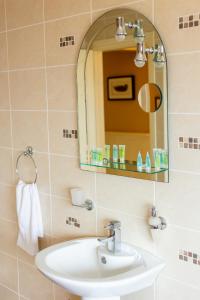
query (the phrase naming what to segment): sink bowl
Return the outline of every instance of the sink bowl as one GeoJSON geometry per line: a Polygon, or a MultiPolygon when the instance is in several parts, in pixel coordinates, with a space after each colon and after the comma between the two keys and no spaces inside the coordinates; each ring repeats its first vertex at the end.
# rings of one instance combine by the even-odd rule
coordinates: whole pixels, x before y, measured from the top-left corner
{"type": "Polygon", "coordinates": [[[85,238],[65,242],[47,248],[38,253],[36,257],[35,262],[39,270],[46,276],[70,292],[80,296],[85,299],[90,298],[108,298],[119,299],[120,296],[132,293],[140,290],[152,285],[158,275],[165,265],[163,260],[140,248],[124,243],[121,244],[121,251],[116,254],[110,253],[104,245],[95,238],[85,238]]]}

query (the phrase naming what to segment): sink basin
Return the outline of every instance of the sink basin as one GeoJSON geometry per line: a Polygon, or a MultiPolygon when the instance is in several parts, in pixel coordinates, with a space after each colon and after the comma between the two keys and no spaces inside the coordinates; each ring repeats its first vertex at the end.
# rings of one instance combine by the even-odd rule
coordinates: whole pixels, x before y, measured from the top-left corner
{"type": "Polygon", "coordinates": [[[46,276],[70,292],[85,298],[83,299],[100,297],[102,298],[117,299],[121,296],[135,292],[152,285],[158,275],[165,265],[163,260],[140,248],[124,243],[121,244],[121,251],[116,254],[109,252],[105,246],[95,238],[85,238],[65,242],[46,248],[37,254],[35,262],[39,270],[46,276]]]}

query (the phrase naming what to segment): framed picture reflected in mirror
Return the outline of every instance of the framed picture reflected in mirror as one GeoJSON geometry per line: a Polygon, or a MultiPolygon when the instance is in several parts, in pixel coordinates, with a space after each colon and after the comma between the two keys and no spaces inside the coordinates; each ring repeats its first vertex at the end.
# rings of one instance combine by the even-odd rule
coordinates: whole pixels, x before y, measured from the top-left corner
{"type": "Polygon", "coordinates": [[[108,100],[115,101],[120,101],[135,100],[135,77],[131,75],[126,75],[128,76],[122,76],[108,77],[107,80],[107,86],[108,100]]]}

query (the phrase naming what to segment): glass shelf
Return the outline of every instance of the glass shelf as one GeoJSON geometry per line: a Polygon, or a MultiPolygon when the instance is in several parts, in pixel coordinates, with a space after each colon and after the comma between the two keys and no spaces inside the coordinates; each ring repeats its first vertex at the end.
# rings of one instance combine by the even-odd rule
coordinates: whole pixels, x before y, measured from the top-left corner
{"type": "Polygon", "coordinates": [[[88,162],[81,162],[80,165],[83,166],[94,167],[102,169],[104,168],[108,169],[124,171],[139,173],[148,174],[157,174],[162,173],[169,170],[166,168],[161,168],[160,170],[156,170],[155,167],[152,166],[150,172],[146,172],[145,167],[140,171],[137,170],[137,166],[136,162],[125,161],[127,162],[123,163],[110,162],[107,164],[98,165],[94,163],[88,162]]]}

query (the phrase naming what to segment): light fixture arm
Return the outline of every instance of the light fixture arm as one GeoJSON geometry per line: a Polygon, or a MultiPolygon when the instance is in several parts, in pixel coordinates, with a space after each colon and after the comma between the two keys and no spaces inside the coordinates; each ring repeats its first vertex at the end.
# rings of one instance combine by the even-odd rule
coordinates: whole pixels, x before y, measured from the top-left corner
{"type": "Polygon", "coordinates": [[[157,49],[153,47],[149,48],[145,48],[145,53],[150,54],[154,54],[158,52],[158,49],[157,49]]]}
{"type": "Polygon", "coordinates": [[[127,22],[129,23],[125,23],[125,26],[129,28],[129,29],[133,29],[137,28],[140,29],[140,26],[135,23],[131,22],[127,22]]]}

